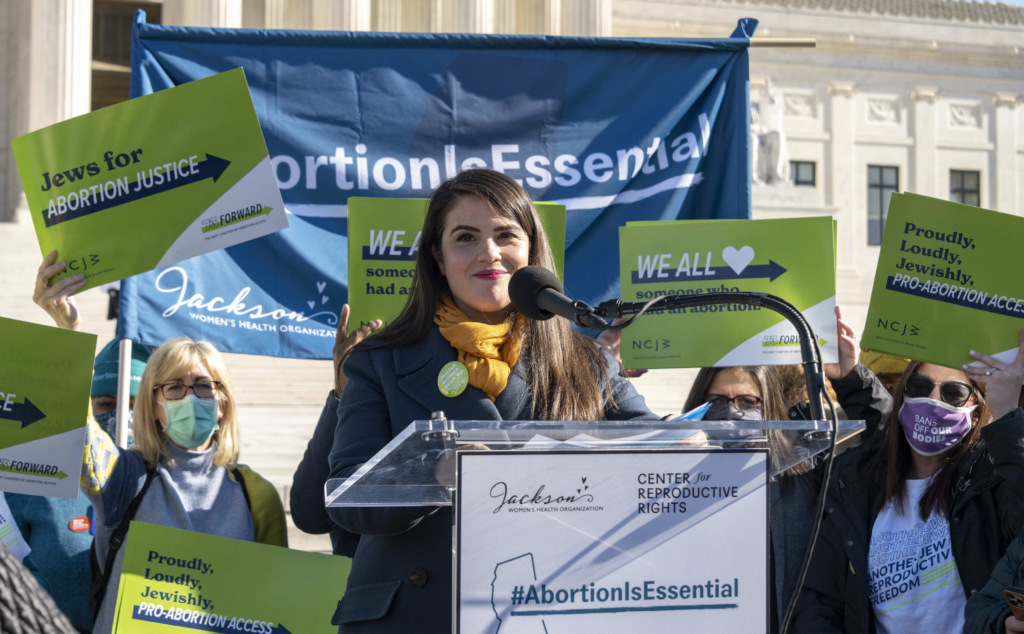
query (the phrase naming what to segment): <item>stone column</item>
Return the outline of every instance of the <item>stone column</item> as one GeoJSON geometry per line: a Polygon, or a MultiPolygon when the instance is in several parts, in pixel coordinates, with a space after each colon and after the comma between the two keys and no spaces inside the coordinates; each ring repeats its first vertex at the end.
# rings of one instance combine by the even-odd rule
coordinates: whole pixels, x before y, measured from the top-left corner
{"type": "Polygon", "coordinates": [[[830,121],[829,133],[831,141],[828,156],[829,166],[823,173],[827,179],[825,192],[831,196],[830,205],[837,209],[837,220],[839,224],[837,234],[838,270],[847,271],[856,265],[852,260],[853,254],[861,253],[866,243],[866,213],[864,206],[857,203],[863,198],[857,196],[856,185],[858,181],[856,175],[860,168],[855,162],[854,133],[857,126],[854,108],[855,84],[851,82],[833,81],[828,86],[830,121]]]}
{"type": "Polygon", "coordinates": [[[471,33],[490,34],[495,32],[494,25],[495,14],[494,7],[494,0],[454,0],[452,8],[452,16],[451,31],[458,33],[471,33]]]}
{"type": "Polygon", "coordinates": [[[992,103],[995,110],[995,124],[993,132],[995,141],[995,166],[993,175],[995,198],[992,202],[992,209],[1013,214],[1024,215],[1018,199],[1018,179],[1021,173],[1017,151],[1017,147],[1022,141],[1018,124],[1017,108],[1021,103],[1021,96],[1013,93],[997,92],[993,97],[992,103]]]}
{"type": "Polygon", "coordinates": [[[562,29],[561,34],[572,36],[599,36],[606,37],[612,35],[612,0],[562,0],[562,29]]]}
{"type": "Polygon", "coordinates": [[[911,99],[913,103],[914,121],[913,180],[900,189],[942,199],[949,199],[948,180],[938,179],[936,156],[937,152],[938,115],[936,103],[940,98],[938,89],[934,87],[916,87],[911,90],[911,99]],[[941,183],[947,183],[947,187],[942,188],[941,183]]]}
{"type": "Polygon", "coordinates": [[[31,2],[30,33],[29,118],[27,122],[30,131],[91,111],[92,0],[42,0],[31,2]]]}
{"type": "Polygon", "coordinates": [[[402,0],[376,0],[375,5],[377,9],[377,14],[374,26],[375,30],[391,32],[399,32],[402,28],[402,0]]]}
{"type": "Polygon", "coordinates": [[[246,0],[243,5],[241,27],[246,28],[269,29],[286,28],[285,19],[287,0],[246,0]]]}
{"type": "MultiPolygon", "coordinates": [[[[89,112],[91,108],[92,0],[16,0],[2,6],[4,44],[9,54],[4,61],[5,69],[1,80],[5,131],[8,139],[89,112]]],[[[0,172],[3,176],[0,186],[0,220],[14,219],[14,208],[22,205],[22,190],[15,163],[8,150],[0,163],[0,172]]]]}
{"type": "MultiPolygon", "coordinates": [[[[428,32],[437,33],[452,32],[457,30],[448,26],[452,23],[452,19],[446,19],[444,0],[420,0],[427,6],[428,16],[428,32]]],[[[408,11],[408,7],[403,7],[403,12],[408,11]]]]}
{"type": "MultiPolygon", "coordinates": [[[[22,32],[20,21],[21,9],[26,6],[24,1],[0,4],[0,46],[3,50],[2,57],[4,63],[0,64],[0,137],[7,139],[13,138],[18,127],[16,119],[19,113],[20,98],[17,81],[17,69],[21,67],[17,58],[18,51],[24,48],[18,40],[18,34],[22,32]]],[[[7,222],[14,219],[14,211],[18,201],[20,189],[17,185],[16,171],[12,153],[6,149],[0,153],[0,222],[7,222]]]]}
{"type": "Polygon", "coordinates": [[[371,27],[371,11],[370,0],[312,0],[311,13],[312,22],[309,28],[321,30],[369,31],[371,27]]]}
{"type": "Polygon", "coordinates": [[[242,0],[165,0],[163,5],[162,20],[164,25],[203,27],[213,27],[238,28],[242,26],[242,0]]]}
{"type": "Polygon", "coordinates": [[[542,23],[542,32],[547,35],[557,35],[562,34],[562,0],[543,0],[543,4],[541,10],[543,14],[542,23]]]}

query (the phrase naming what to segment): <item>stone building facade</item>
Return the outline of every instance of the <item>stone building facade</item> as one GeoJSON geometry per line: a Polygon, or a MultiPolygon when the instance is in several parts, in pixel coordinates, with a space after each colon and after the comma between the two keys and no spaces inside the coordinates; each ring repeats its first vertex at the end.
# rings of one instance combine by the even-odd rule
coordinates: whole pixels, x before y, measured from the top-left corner
{"type": "MultiPolygon", "coordinates": [[[[885,201],[890,191],[911,191],[935,197],[956,199],[1020,216],[1024,209],[1024,7],[965,0],[162,0],[126,2],[115,0],[2,0],[0,6],[0,123],[5,140],[127,97],[130,16],[137,5],[146,8],[148,22],[191,26],[660,37],[724,37],[743,16],[760,20],[751,51],[752,142],[759,148],[753,199],[755,218],[827,215],[838,220],[838,296],[848,320],[860,331],[870,296],[885,201]],[[815,39],[816,47],[786,46],[793,39],[815,39]]],[[[227,355],[245,428],[243,459],[280,489],[284,498],[332,380],[331,362],[227,355]]],[[[0,316],[48,324],[48,320],[29,297],[40,258],[8,142],[0,155],[0,316]]],[[[633,380],[654,412],[680,412],[694,370],[661,370],[633,380]]],[[[98,348],[113,336],[113,323],[104,319],[108,302],[103,292],[95,288],[76,297],[87,331],[99,334],[98,348]]],[[[289,530],[292,547],[329,551],[329,541],[289,530]]]]}
{"type": "MultiPolygon", "coordinates": [[[[730,34],[738,19],[752,16],[760,21],[751,52],[752,145],[755,157],[754,213],[757,218],[830,215],[838,219],[839,298],[857,322],[868,300],[889,191],[909,191],[1021,215],[1024,204],[1024,7],[968,0],[169,0],[145,2],[109,0],[13,0],[0,6],[0,30],[6,44],[0,70],[0,122],[7,139],[123,98],[127,83],[127,18],[135,6],[142,6],[160,23],[193,26],[662,37],[720,37],[730,34]],[[790,38],[815,39],[815,47],[784,46],[790,38]]],[[[0,221],[16,221],[23,198],[9,146],[0,155],[0,221]]]]}

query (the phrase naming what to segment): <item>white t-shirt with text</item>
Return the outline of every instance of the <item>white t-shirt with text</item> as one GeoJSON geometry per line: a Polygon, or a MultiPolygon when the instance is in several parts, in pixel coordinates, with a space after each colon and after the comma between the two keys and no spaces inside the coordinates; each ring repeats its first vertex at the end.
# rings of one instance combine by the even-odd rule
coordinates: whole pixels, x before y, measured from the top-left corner
{"type": "Polygon", "coordinates": [[[962,590],[960,577],[952,552],[948,519],[934,513],[923,522],[919,515],[919,502],[931,479],[905,481],[907,497],[903,512],[899,512],[890,502],[880,513],[873,524],[868,561],[871,599],[879,632],[903,632],[959,633],[963,630],[966,599],[962,590]]]}

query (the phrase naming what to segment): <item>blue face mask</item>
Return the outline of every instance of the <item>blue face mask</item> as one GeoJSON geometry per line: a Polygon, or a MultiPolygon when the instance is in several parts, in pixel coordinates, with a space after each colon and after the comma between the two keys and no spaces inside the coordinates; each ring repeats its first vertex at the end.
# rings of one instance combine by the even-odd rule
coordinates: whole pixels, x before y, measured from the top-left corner
{"type": "MultiPolygon", "coordinates": [[[[107,434],[114,438],[116,431],[117,410],[115,409],[103,414],[96,414],[93,418],[107,434]]],[[[133,427],[133,411],[129,409],[127,425],[128,423],[127,447],[131,449],[134,445],[134,440],[132,431],[133,427]]]]}
{"type": "Polygon", "coordinates": [[[218,427],[218,417],[219,405],[217,399],[208,399],[198,398],[192,393],[183,398],[175,401],[167,401],[162,403],[167,419],[167,425],[164,431],[171,440],[181,447],[190,449],[202,446],[210,439],[218,427]]]}

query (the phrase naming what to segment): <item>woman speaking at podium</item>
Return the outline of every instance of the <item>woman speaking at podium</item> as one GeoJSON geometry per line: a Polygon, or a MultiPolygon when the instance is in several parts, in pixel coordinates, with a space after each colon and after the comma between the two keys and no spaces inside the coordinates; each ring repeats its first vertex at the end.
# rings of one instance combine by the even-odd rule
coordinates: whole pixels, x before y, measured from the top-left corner
{"type": "MultiPolygon", "coordinates": [[[[330,456],[331,478],[347,478],[410,423],[442,410],[450,420],[553,420],[656,419],[627,380],[618,375],[618,363],[591,340],[572,330],[566,320],[532,321],[515,312],[508,296],[508,282],[514,271],[531,264],[554,270],[552,254],[536,211],[524,190],[511,178],[489,169],[470,169],[439,185],[429,201],[408,302],[396,319],[353,349],[343,365],[348,381],[339,406],[339,424],[330,456]],[[469,381],[438,382],[443,369],[453,363],[463,365],[469,381]]],[[[328,513],[339,526],[360,535],[347,588],[333,619],[340,632],[451,632],[452,603],[452,517],[450,507],[330,508],[328,513]]]]}

